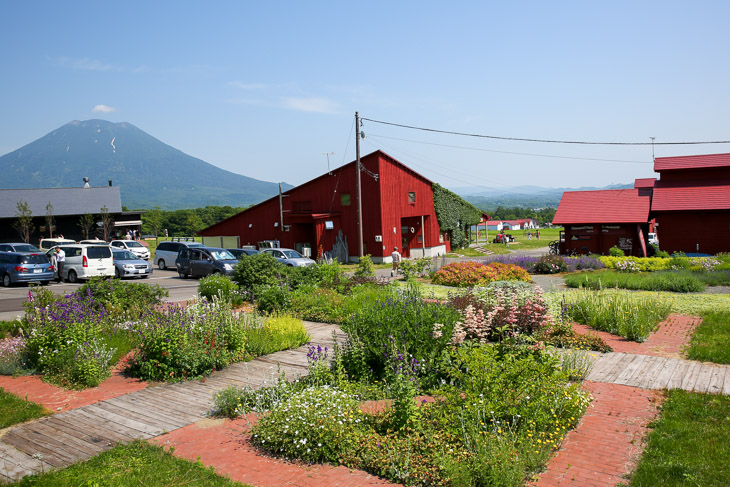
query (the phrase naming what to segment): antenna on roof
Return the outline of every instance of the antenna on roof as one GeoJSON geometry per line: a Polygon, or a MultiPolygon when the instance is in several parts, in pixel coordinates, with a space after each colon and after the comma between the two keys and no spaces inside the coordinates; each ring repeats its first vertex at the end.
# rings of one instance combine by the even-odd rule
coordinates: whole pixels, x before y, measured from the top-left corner
{"type": "Polygon", "coordinates": [[[331,174],[330,169],[330,155],[335,155],[335,152],[326,152],[321,154],[326,155],[327,159],[328,171],[329,174],[331,174]]]}
{"type": "Polygon", "coordinates": [[[654,149],[654,143],[655,137],[650,137],[652,145],[652,161],[655,162],[654,149]]]}

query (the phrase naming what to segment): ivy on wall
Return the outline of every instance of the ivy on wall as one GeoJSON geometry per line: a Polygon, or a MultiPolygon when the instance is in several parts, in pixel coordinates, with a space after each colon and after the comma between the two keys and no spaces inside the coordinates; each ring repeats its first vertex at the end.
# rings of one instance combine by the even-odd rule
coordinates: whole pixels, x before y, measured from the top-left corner
{"type": "Polygon", "coordinates": [[[462,248],[468,245],[468,241],[466,235],[466,231],[471,225],[475,225],[480,221],[482,213],[481,211],[454,193],[444,188],[438,184],[432,183],[434,206],[437,219],[442,232],[450,231],[451,235],[451,248],[462,248]]]}

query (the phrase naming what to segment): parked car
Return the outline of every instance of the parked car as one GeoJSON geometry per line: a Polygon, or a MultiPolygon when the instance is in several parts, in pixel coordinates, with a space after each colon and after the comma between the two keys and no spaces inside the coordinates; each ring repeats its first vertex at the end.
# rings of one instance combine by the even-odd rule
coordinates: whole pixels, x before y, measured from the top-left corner
{"type": "Polygon", "coordinates": [[[49,260],[45,254],[41,253],[30,253],[24,252],[6,251],[0,253],[0,276],[3,286],[8,287],[15,283],[39,282],[44,285],[47,285],[54,275],[54,270],[49,260]]]}
{"type": "Polygon", "coordinates": [[[115,278],[137,277],[146,278],[153,273],[152,265],[148,261],[141,259],[131,252],[127,250],[112,248],[112,253],[114,261],[115,273],[115,278]]]}
{"type": "Polygon", "coordinates": [[[273,248],[269,249],[265,249],[260,252],[272,255],[276,260],[285,265],[296,267],[313,265],[317,263],[309,258],[304,257],[295,250],[283,248],[273,248]]]}
{"type": "Polygon", "coordinates": [[[234,249],[228,248],[230,249],[227,249],[235,258],[239,260],[247,256],[254,255],[259,253],[259,251],[254,249],[246,249],[238,248],[234,249]]]}
{"type": "Polygon", "coordinates": [[[72,244],[76,244],[76,241],[68,239],[62,238],[47,238],[45,239],[41,239],[40,244],[40,250],[44,252],[48,251],[50,249],[55,246],[62,245],[72,244]]]}
{"type": "Polygon", "coordinates": [[[86,240],[82,240],[78,242],[79,244],[100,245],[109,245],[106,241],[98,239],[90,239],[86,240]]]}
{"type": "Polygon", "coordinates": [[[202,243],[194,242],[163,241],[157,247],[155,253],[154,262],[158,265],[159,269],[164,270],[169,267],[175,267],[175,262],[180,251],[185,248],[196,247],[203,247],[202,243]]]}
{"type": "Polygon", "coordinates": [[[72,283],[98,276],[111,277],[115,275],[115,268],[111,248],[107,245],[97,245],[76,244],[70,245],[55,246],[45,253],[49,259],[52,253],[57,247],[62,248],[65,254],[63,273],[60,277],[62,281],[65,280],[72,283]]]}
{"type": "Polygon", "coordinates": [[[31,244],[25,243],[0,243],[0,252],[41,252],[38,248],[31,244]]]}
{"type": "Polygon", "coordinates": [[[139,242],[135,240],[112,240],[110,243],[111,246],[115,248],[124,249],[128,250],[134,254],[139,258],[144,260],[149,259],[150,255],[150,251],[143,245],[139,242]]]}
{"type": "Polygon", "coordinates": [[[196,277],[204,277],[213,274],[219,273],[231,276],[238,261],[228,250],[221,248],[201,247],[183,248],[175,262],[180,277],[185,278],[189,276],[196,277]]]}
{"type": "Polygon", "coordinates": [[[651,232],[649,233],[648,234],[648,242],[649,244],[658,246],[659,244],[657,233],[651,232]]]}

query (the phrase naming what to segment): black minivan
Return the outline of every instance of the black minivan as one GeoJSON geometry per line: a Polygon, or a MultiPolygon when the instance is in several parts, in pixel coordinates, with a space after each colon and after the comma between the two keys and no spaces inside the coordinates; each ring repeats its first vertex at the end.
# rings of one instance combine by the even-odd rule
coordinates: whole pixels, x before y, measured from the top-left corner
{"type": "Polygon", "coordinates": [[[212,274],[219,273],[226,275],[233,275],[234,268],[238,261],[228,250],[221,248],[201,247],[181,248],[175,263],[180,277],[185,278],[189,276],[196,277],[204,277],[212,274]]]}

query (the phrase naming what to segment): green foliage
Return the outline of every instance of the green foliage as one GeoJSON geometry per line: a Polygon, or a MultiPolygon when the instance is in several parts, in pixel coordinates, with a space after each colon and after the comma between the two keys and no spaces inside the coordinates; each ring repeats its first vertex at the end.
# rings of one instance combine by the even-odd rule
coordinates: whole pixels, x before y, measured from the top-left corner
{"type": "Polygon", "coordinates": [[[354,274],[357,277],[374,277],[375,275],[373,263],[370,255],[367,254],[360,257],[356,270],[354,274]]]}
{"type": "Polygon", "coordinates": [[[504,264],[497,262],[492,262],[485,264],[473,261],[465,261],[449,264],[439,269],[435,274],[432,280],[433,284],[438,284],[447,286],[462,287],[483,286],[496,281],[506,281],[510,280],[531,282],[531,278],[526,270],[513,264],[504,264]]]}
{"type": "Polygon", "coordinates": [[[162,298],[169,296],[168,290],[161,286],[106,279],[102,277],[93,277],[75,291],[79,296],[87,296],[92,297],[98,307],[102,308],[108,313],[130,317],[136,317],[146,312],[152,307],[162,303],[162,298]]]}
{"type": "Polygon", "coordinates": [[[432,262],[431,258],[425,257],[427,258],[413,259],[405,259],[401,261],[399,268],[407,281],[415,277],[422,277],[428,274],[431,268],[432,262]]]}
{"type": "Polygon", "coordinates": [[[645,274],[638,274],[607,271],[603,272],[576,274],[566,276],[565,282],[567,286],[575,288],[583,288],[600,290],[606,288],[618,288],[635,290],[685,292],[700,292],[705,289],[705,285],[700,277],[689,272],[664,271],[645,274]]]}
{"type": "Polygon", "coordinates": [[[16,205],[16,211],[15,215],[16,219],[12,224],[13,228],[17,231],[21,238],[25,243],[29,243],[31,233],[33,232],[34,228],[32,212],[28,203],[23,200],[19,200],[16,205]]]}
{"type": "Polygon", "coordinates": [[[14,395],[0,388],[0,430],[13,425],[42,417],[51,414],[51,411],[38,404],[32,402],[14,395]]]}
{"type": "Polygon", "coordinates": [[[625,255],[624,251],[616,246],[612,246],[609,250],[609,256],[614,257],[621,257],[625,256],[625,255]]]}
{"type": "Polygon", "coordinates": [[[220,274],[212,274],[201,279],[198,285],[198,294],[203,298],[210,300],[216,297],[230,303],[234,306],[240,305],[244,301],[243,297],[239,291],[238,286],[227,276],[220,274]]]}
{"type": "Polygon", "coordinates": [[[310,338],[302,321],[294,316],[283,314],[263,318],[249,319],[245,322],[246,350],[249,356],[255,357],[301,346],[308,342],[310,338]]]}
{"type": "Polygon", "coordinates": [[[267,253],[259,253],[240,260],[234,269],[233,281],[237,283],[241,290],[249,294],[256,296],[260,289],[278,285],[286,275],[286,267],[282,265],[271,255],[267,253]]]}
{"type": "Polygon", "coordinates": [[[668,391],[668,398],[662,407],[661,418],[653,424],[653,428],[649,435],[647,447],[630,481],[630,486],[658,486],[677,487],[690,485],[712,487],[725,486],[730,475],[730,464],[727,460],[730,456],[730,442],[726,441],[730,433],[730,397],[721,395],[692,393],[679,390],[668,391]]]}
{"type": "Polygon", "coordinates": [[[692,337],[688,354],[688,358],[692,360],[706,361],[724,364],[730,364],[730,311],[714,311],[703,314],[701,323],[695,331],[692,337]]]}
{"type": "Polygon", "coordinates": [[[282,285],[274,285],[272,286],[258,288],[255,301],[257,311],[266,314],[271,314],[290,310],[291,293],[288,289],[282,285]]]}
{"type": "Polygon", "coordinates": [[[326,323],[340,323],[344,315],[339,311],[346,298],[333,290],[308,286],[304,286],[291,294],[290,308],[292,313],[305,320],[326,323]]]}
{"type": "Polygon", "coordinates": [[[188,209],[181,209],[172,211],[162,210],[157,207],[142,214],[143,228],[142,226],[143,233],[155,235],[162,232],[163,229],[167,229],[169,237],[178,236],[190,236],[194,227],[206,228],[227,218],[236,214],[245,209],[245,207],[217,206],[207,206],[202,208],[188,209]]]}
{"type": "Polygon", "coordinates": [[[207,468],[200,462],[192,462],[172,455],[159,446],[154,446],[143,440],[136,440],[126,445],[120,445],[88,460],[74,464],[67,468],[54,470],[46,473],[26,477],[17,484],[24,487],[79,486],[89,487],[104,486],[125,487],[152,486],[167,486],[234,487],[241,487],[240,483],[217,475],[212,469],[207,468]]]}
{"type": "Polygon", "coordinates": [[[588,291],[565,293],[565,313],[573,320],[600,330],[619,335],[633,341],[643,342],[652,330],[668,315],[672,308],[671,302],[659,296],[638,295],[626,292],[620,293],[609,293],[588,291]]]}
{"type": "Polygon", "coordinates": [[[662,270],[670,268],[670,260],[656,256],[643,258],[631,256],[621,257],[600,256],[599,260],[603,263],[606,268],[615,269],[619,263],[625,263],[629,261],[635,264],[635,269],[642,272],[648,272],[662,270]]]}
{"type": "Polygon", "coordinates": [[[538,262],[536,262],[533,268],[535,273],[542,274],[554,274],[568,271],[568,266],[563,258],[559,255],[547,254],[542,256],[538,262]]]}
{"type": "Polygon", "coordinates": [[[677,252],[672,255],[667,264],[667,267],[676,270],[689,270],[692,266],[689,258],[682,252],[677,252]]]}
{"type": "Polygon", "coordinates": [[[442,232],[450,232],[451,236],[451,249],[466,247],[468,243],[466,236],[466,231],[471,225],[475,225],[480,221],[482,213],[481,211],[454,193],[444,188],[436,183],[432,183],[434,207],[438,223],[442,232]]]}

